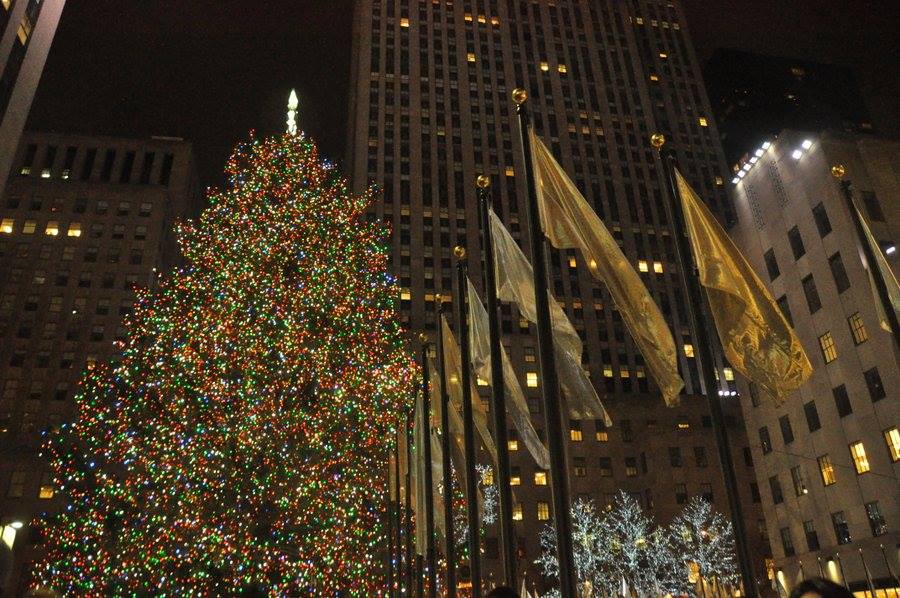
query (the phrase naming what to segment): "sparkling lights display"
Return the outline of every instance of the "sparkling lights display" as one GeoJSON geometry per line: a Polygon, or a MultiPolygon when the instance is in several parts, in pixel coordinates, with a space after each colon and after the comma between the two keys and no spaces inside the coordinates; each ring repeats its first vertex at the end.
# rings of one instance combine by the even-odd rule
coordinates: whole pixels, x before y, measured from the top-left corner
{"type": "Polygon", "coordinates": [[[140,291],[121,358],[87,372],[78,394],[76,420],[51,433],[45,449],[67,507],[45,525],[46,556],[35,571],[36,582],[73,596],[192,596],[261,595],[376,596],[385,587],[383,557],[387,541],[383,522],[389,445],[414,396],[415,367],[393,310],[398,290],[389,274],[383,228],[365,219],[372,192],[354,196],[333,167],[319,158],[315,143],[301,133],[248,141],[238,146],[228,164],[229,188],[209,193],[210,206],[197,221],[180,224],[176,230],[186,265],[159,280],[158,289],[140,291]]]}

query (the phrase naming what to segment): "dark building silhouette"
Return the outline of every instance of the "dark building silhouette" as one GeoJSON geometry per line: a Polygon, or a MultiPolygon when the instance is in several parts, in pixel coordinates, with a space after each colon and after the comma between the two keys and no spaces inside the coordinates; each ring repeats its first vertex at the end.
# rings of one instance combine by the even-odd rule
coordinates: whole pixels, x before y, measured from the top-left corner
{"type": "Polygon", "coordinates": [[[726,157],[731,164],[740,160],[742,156],[784,129],[819,131],[827,129],[858,133],[871,131],[872,125],[851,69],[834,65],[759,54],[732,49],[718,49],[704,67],[704,78],[726,157]]]}

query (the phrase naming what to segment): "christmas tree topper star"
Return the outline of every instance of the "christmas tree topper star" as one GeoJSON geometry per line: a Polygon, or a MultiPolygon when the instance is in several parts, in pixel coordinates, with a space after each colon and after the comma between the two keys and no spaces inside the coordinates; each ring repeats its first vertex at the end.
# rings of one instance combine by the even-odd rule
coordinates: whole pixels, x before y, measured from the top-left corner
{"type": "Polygon", "coordinates": [[[297,135],[297,130],[296,117],[299,101],[295,90],[292,88],[288,102],[287,125],[287,133],[293,135],[297,135]]]}

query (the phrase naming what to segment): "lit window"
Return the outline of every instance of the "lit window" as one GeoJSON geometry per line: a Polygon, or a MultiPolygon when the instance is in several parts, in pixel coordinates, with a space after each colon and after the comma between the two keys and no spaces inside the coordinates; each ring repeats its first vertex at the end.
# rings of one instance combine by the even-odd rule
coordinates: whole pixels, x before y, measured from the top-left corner
{"type": "Polygon", "coordinates": [[[511,439],[509,440],[508,441],[508,450],[511,451],[518,451],[519,447],[517,439],[511,439]]]}
{"type": "Polygon", "coordinates": [[[706,127],[708,126],[708,122],[706,118],[704,117],[699,117],[698,121],[700,126],[702,127],[706,127]]]}
{"type": "Polygon", "coordinates": [[[724,184],[724,181],[722,177],[720,176],[715,176],[715,184],[718,186],[720,186],[724,184]]]}
{"type": "Polygon", "coordinates": [[[411,294],[409,289],[401,289],[401,300],[410,300],[411,298],[411,294]]]}
{"type": "Polygon", "coordinates": [[[635,22],[639,25],[643,25],[644,23],[644,21],[642,17],[636,17],[635,22]]]}
{"type": "Polygon", "coordinates": [[[41,176],[41,178],[50,178],[51,176],[51,170],[48,168],[44,168],[46,169],[42,169],[41,176]]]}
{"type": "Polygon", "coordinates": [[[471,63],[474,63],[476,60],[476,56],[475,54],[470,52],[470,53],[467,54],[467,61],[471,63]]]}
{"type": "Polygon", "coordinates": [[[400,21],[400,26],[406,28],[410,27],[409,19],[407,18],[401,18],[400,21]]]}
{"type": "Polygon", "coordinates": [[[548,482],[547,473],[546,471],[534,471],[534,484],[538,486],[546,486],[548,482]]]}
{"type": "Polygon", "coordinates": [[[476,376],[476,382],[478,386],[489,386],[489,382],[486,380],[480,377],[476,376]]]}
{"type": "Polygon", "coordinates": [[[794,160],[799,160],[802,156],[802,151],[798,149],[793,151],[791,155],[794,160]]]}
{"type": "Polygon", "coordinates": [[[683,347],[685,356],[689,358],[693,358],[695,356],[694,352],[694,348],[692,344],[684,344],[683,347]]]}
{"type": "Polygon", "coordinates": [[[541,61],[540,64],[540,69],[545,72],[549,71],[549,65],[547,62],[541,61]]]}
{"type": "Polygon", "coordinates": [[[40,485],[38,497],[40,499],[51,499],[55,496],[55,491],[52,485],[40,485]]]}
{"type": "Polygon", "coordinates": [[[689,422],[679,422],[677,425],[677,429],[682,430],[686,430],[690,428],[690,426],[689,422]]]}
{"type": "Polygon", "coordinates": [[[31,169],[30,167],[26,166],[25,166],[20,169],[20,175],[22,176],[26,176],[30,175],[31,169]]]}
{"type": "Polygon", "coordinates": [[[813,142],[811,140],[807,139],[802,142],[801,147],[806,150],[810,149],[812,145],[813,142]]]}
{"type": "Polygon", "coordinates": [[[859,313],[857,312],[847,319],[856,345],[858,345],[864,342],[868,339],[867,331],[859,313]]]}
{"type": "Polygon", "coordinates": [[[495,26],[499,26],[500,22],[499,18],[497,17],[491,17],[491,24],[495,26]]]}
{"type": "Polygon", "coordinates": [[[669,56],[665,53],[659,53],[659,57],[662,59],[667,59],[668,57],[669,56]]]}
{"type": "Polygon", "coordinates": [[[659,81],[659,79],[658,75],[654,74],[651,74],[649,77],[650,81],[657,82],[659,81]]]}
{"type": "Polygon", "coordinates": [[[0,233],[9,234],[13,233],[14,225],[14,219],[4,218],[0,223],[0,233]]]}
{"type": "Polygon", "coordinates": [[[894,427],[884,431],[884,436],[891,458],[892,462],[900,461],[900,430],[896,427],[894,427]]]}
{"type": "Polygon", "coordinates": [[[505,169],[505,175],[509,177],[513,177],[515,175],[514,168],[508,165],[505,169]]]}
{"type": "Polygon", "coordinates": [[[80,223],[70,223],[67,233],[67,236],[72,237],[80,237],[82,231],[80,223]]]}
{"type": "Polygon", "coordinates": [[[647,261],[645,260],[639,260],[638,263],[638,268],[640,272],[648,272],[649,270],[649,266],[647,261]]]}
{"type": "Polygon", "coordinates": [[[33,234],[36,229],[36,220],[26,220],[22,229],[23,234],[33,234]]]}
{"type": "Polygon", "coordinates": [[[570,268],[576,268],[577,266],[577,262],[575,256],[570,256],[568,262],[570,268]]]}
{"type": "Polygon", "coordinates": [[[521,476],[516,472],[517,473],[512,473],[510,476],[510,485],[513,486],[521,485],[521,476]]]}
{"type": "Polygon", "coordinates": [[[526,372],[526,383],[527,387],[532,388],[538,388],[538,374],[535,372],[526,372]]]}
{"type": "Polygon", "coordinates": [[[819,341],[824,360],[826,364],[834,361],[837,357],[836,347],[832,336],[830,332],[827,332],[819,337],[819,341]]]}
{"type": "Polygon", "coordinates": [[[661,274],[664,272],[664,267],[662,262],[655,261],[654,263],[653,261],[653,269],[654,273],[661,274]]]}
{"type": "Polygon", "coordinates": [[[512,519],[515,521],[523,521],[523,509],[521,504],[514,504],[512,514],[512,519]]]}
{"type": "Polygon", "coordinates": [[[576,429],[572,428],[574,429],[570,429],[570,440],[574,442],[581,442],[583,439],[583,434],[581,429],[576,429]]]}
{"type": "Polygon", "coordinates": [[[478,20],[479,23],[484,24],[486,23],[486,16],[484,15],[479,15],[477,20],[478,20]]]}
{"type": "Polygon", "coordinates": [[[724,370],[724,377],[726,381],[734,381],[734,373],[732,368],[730,367],[725,367],[724,370]]]}
{"type": "Polygon", "coordinates": [[[537,519],[540,521],[546,521],[550,519],[549,503],[542,501],[537,502],[537,519]]]}
{"type": "Polygon", "coordinates": [[[564,64],[559,64],[558,67],[558,72],[562,74],[568,73],[567,72],[567,66],[564,64]]]}
{"type": "Polygon", "coordinates": [[[818,457],[818,463],[823,483],[827,487],[836,483],[836,478],[834,468],[829,455],[826,454],[818,457]]]}
{"type": "Polygon", "coordinates": [[[598,442],[608,442],[608,432],[605,430],[597,430],[596,433],[595,437],[598,442]]]}
{"type": "Polygon", "coordinates": [[[857,474],[861,474],[870,471],[870,467],[864,446],[862,442],[855,442],[849,446],[851,454],[857,474]]]}
{"type": "Polygon", "coordinates": [[[45,231],[45,234],[51,236],[57,236],[59,232],[59,225],[57,221],[48,221],[45,231]]]}

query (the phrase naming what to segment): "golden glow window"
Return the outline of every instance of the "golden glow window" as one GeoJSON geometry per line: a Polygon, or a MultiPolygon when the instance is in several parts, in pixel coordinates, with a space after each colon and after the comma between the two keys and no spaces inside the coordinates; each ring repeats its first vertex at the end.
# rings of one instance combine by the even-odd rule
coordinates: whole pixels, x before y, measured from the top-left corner
{"type": "Polygon", "coordinates": [[[890,455],[892,462],[900,461],[900,430],[896,427],[894,427],[884,431],[884,436],[890,455]]]}
{"type": "Polygon", "coordinates": [[[664,267],[662,263],[654,260],[653,265],[653,269],[654,273],[658,274],[662,274],[664,271],[664,267]]]}
{"type": "Polygon", "coordinates": [[[48,221],[45,231],[45,234],[51,236],[57,236],[59,232],[59,226],[58,221],[48,221]]]}
{"type": "Polygon", "coordinates": [[[659,53],[659,57],[662,59],[667,59],[668,57],[669,56],[665,53],[659,53]]]}
{"type": "Polygon", "coordinates": [[[725,367],[724,370],[724,376],[726,381],[734,381],[734,372],[732,368],[730,367],[725,367]]]}
{"type": "Polygon", "coordinates": [[[489,382],[486,380],[478,376],[476,376],[476,382],[478,386],[489,386],[489,382]]]}
{"type": "Polygon", "coordinates": [[[478,22],[482,24],[484,24],[488,21],[487,20],[485,15],[479,15],[478,18],[478,22]]]}
{"type": "Polygon", "coordinates": [[[690,428],[690,424],[687,422],[679,422],[677,425],[677,429],[682,430],[686,430],[690,428]]]}
{"type": "Polygon", "coordinates": [[[467,61],[471,63],[472,63],[476,62],[476,58],[475,54],[470,52],[470,53],[467,54],[467,61]]]}
{"type": "Polygon", "coordinates": [[[526,386],[530,388],[538,388],[538,374],[535,372],[526,372],[526,386]]]}
{"type": "Polygon", "coordinates": [[[509,177],[511,177],[515,176],[514,168],[510,166],[509,166],[505,168],[505,175],[509,177]]]}
{"type": "Polygon", "coordinates": [[[14,225],[14,219],[4,218],[0,223],[0,233],[9,234],[13,233],[14,225]]]}
{"type": "Polygon", "coordinates": [[[859,313],[857,312],[848,318],[848,321],[856,346],[868,340],[867,331],[859,313]]]}
{"type": "Polygon", "coordinates": [[[523,521],[523,509],[521,504],[514,504],[512,514],[512,519],[515,521],[523,521]]]}
{"type": "Polygon", "coordinates": [[[595,437],[598,442],[608,442],[608,432],[605,430],[598,430],[595,437]]]}
{"type": "Polygon", "coordinates": [[[521,485],[521,477],[519,474],[515,473],[510,475],[510,485],[513,486],[521,485]]]}
{"type": "Polygon", "coordinates": [[[467,22],[471,22],[473,21],[473,17],[472,14],[468,13],[467,12],[464,16],[464,20],[467,22]]]}
{"type": "Polygon", "coordinates": [[[55,491],[52,485],[40,485],[38,497],[40,499],[51,499],[55,496],[55,491]]]}
{"type": "Polygon", "coordinates": [[[401,300],[410,300],[411,298],[411,294],[409,289],[401,289],[401,300]]]}
{"type": "Polygon", "coordinates": [[[820,346],[825,363],[829,363],[835,360],[837,357],[836,347],[832,335],[829,331],[819,337],[820,346]]]}
{"type": "Polygon", "coordinates": [[[491,17],[491,24],[495,26],[499,26],[500,25],[500,21],[498,17],[491,17]]]}
{"type": "Polygon", "coordinates": [[[23,227],[23,234],[33,234],[36,229],[36,220],[26,220],[23,227]]]}
{"type": "Polygon", "coordinates": [[[568,264],[570,268],[576,268],[577,266],[577,262],[575,257],[574,256],[570,256],[568,260],[568,264]]]}
{"type": "Polygon", "coordinates": [[[537,502],[537,519],[540,521],[545,521],[549,520],[550,516],[549,503],[542,501],[537,502]]]}
{"type": "Polygon", "coordinates": [[[67,236],[72,237],[80,237],[82,232],[81,223],[70,223],[67,233],[67,236]]]}
{"type": "Polygon", "coordinates": [[[702,127],[706,127],[708,126],[708,122],[706,118],[704,117],[699,117],[698,121],[700,126],[702,127]]]}
{"type": "Polygon", "coordinates": [[[657,82],[659,81],[659,79],[658,75],[655,74],[651,74],[649,78],[650,78],[650,81],[657,82]]]}
{"type": "Polygon", "coordinates": [[[557,68],[559,73],[563,74],[567,73],[567,66],[564,64],[559,64],[557,68]]]}
{"type": "Polygon", "coordinates": [[[863,442],[855,442],[849,446],[851,454],[857,474],[865,473],[870,471],[870,467],[863,442]]]}
{"type": "Polygon", "coordinates": [[[545,72],[549,72],[549,65],[546,61],[541,61],[540,64],[540,69],[545,72]]]}
{"type": "Polygon", "coordinates": [[[572,428],[574,429],[570,429],[570,440],[574,442],[581,442],[583,439],[583,434],[581,429],[576,429],[572,428]]]}
{"type": "Polygon", "coordinates": [[[518,440],[516,439],[512,439],[508,440],[508,450],[511,451],[518,451],[519,447],[518,440]]]}
{"type": "Polygon", "coordinates": [[[834,468],[829,455],[827,454],[818,457],[818,463],[823,483],[826,487],[836,483],[836,478],[834,468]]]}
{"type": "Polygon", "coordinates": [[[640,272],[648,272],[649,270],[649,265],[647,261],[648,260],[639,260],[638,263],[638,268],[640,272]]]}
{"type": "Polygon", "coordinates": [[[603,370],[603,376],[606,378],[613,378],[614,374],[613,369],[611,365],[604,365],[603,370]]]}
{"type": "Polygon", "coordinates": [[[406,28],[410,27],[410,23],[408,18],[401,18],[400,21],[400,26],[406,28]]]}
{"type": "Polygon", "coordinates": [[[548,483],[547,471],[534,471],[534,484],[538,486],[546,486],[548,483]]]}

